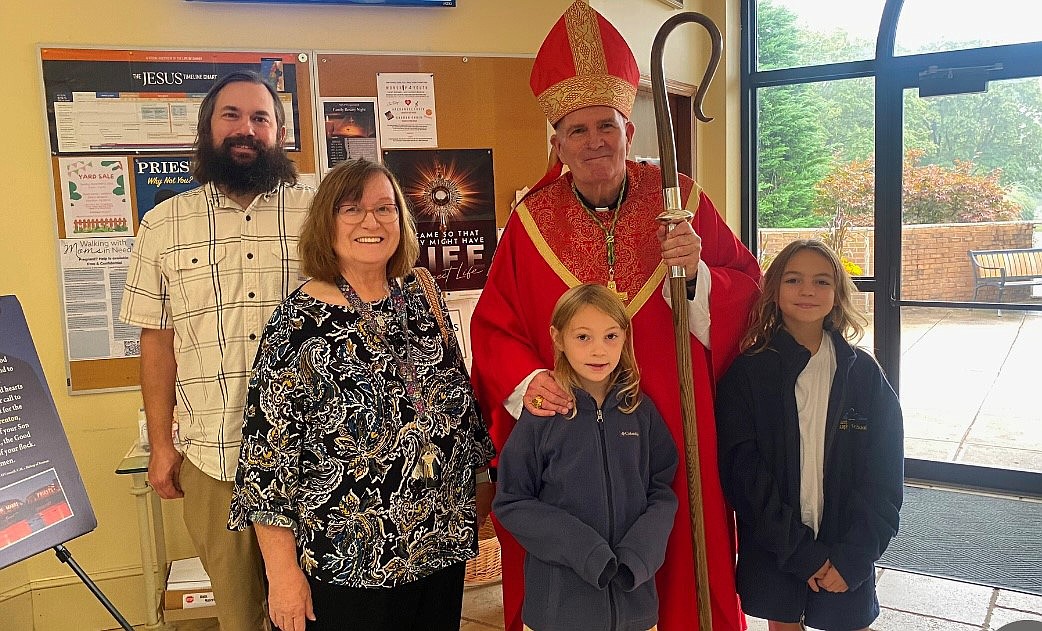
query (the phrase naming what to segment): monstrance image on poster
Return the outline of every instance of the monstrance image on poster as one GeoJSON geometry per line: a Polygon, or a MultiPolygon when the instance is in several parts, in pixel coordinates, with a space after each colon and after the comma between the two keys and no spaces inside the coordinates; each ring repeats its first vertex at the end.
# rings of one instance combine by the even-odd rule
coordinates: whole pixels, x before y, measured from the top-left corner
{"type": "Polygon", "coordinates": [[[492,149],[419,149],[414,150],[384,150],[383,155],[385,164],[399,179],[416,221],[420,246],[420,264],[429,268],[444,291],[481,289],[485,284],[489,266],[497,244],[492,149]]]}

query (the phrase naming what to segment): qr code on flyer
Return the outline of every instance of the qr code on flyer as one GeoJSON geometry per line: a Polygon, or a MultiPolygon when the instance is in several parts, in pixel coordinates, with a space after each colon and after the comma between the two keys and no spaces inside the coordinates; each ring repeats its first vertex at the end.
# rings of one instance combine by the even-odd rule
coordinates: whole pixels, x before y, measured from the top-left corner
{"type": "Polygon", "coordinates": [[[140,340],[123,340],[124,348],[124,357],[135,357],[140,355],[140,340]]]}

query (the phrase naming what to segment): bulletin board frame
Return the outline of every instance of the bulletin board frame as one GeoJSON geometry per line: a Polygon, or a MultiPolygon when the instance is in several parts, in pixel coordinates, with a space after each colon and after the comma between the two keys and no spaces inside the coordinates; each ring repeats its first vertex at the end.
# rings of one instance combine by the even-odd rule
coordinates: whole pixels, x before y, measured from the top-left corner
{"type": "Polygon", "coordinates": [[[73,358],[70,319],[99,328],[87,335],[103,336],[101,321],[107,318],[108,344],[115,349],[121,325],[117,320],[130,240],[139,226],[137,183],[132,170],[138,158],[191,158],[199,101],[219,77],[237,70],[253,70],[272,78],[287,108],[287,126],[294,132],[286,150],[302,174],[316,173],[315,135],[312,58],[310,51],[165,49],[43,46],[38,49],[46,117],[55,215],[62,318],[67,360],[67,386],[72,394],[139,387],[140,360],[134,353],[133,340],[125,340],[126,357],[100,351],[98,358],[73,358]],[[109,217],[93,219],[86,210],[83,220],[86,234],[69,234],[70,197],[77,194],[67,172],[80,168],[94,177],[112,175],[115,194],[97,203],[112,205],[109,217]],[[106,296],[71,308],[68,287],[73,279],[94,278],[93,290],[86,283],[84,293],[106,296]],[[66,270],[67,260],[73,260],[80,269],[66,270]]]}
{"type": "Polygon", "coordinates": [[[433,75],[437,114],[438,149],[464,149],[487,148],[492,149],[497,224],[503,227],[512,209],[515,192],[533,184],[544,174],[548,163],[547,122],[528,84],[535,56],[450,53],[440,54],[315,51],[317,98],[377,97],[377,78],[380,73],[428,73],[433,75]]]}

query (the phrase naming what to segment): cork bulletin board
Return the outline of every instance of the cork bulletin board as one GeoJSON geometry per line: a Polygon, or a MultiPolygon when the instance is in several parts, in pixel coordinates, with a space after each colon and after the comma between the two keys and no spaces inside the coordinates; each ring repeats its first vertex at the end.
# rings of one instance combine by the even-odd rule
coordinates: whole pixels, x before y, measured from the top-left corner
{"type": "Polygon", "coordinates": [[[529,79],[534,59],[530,57],[464,55],[372,54],[317,52],[315,59],[318,95],[322,98],[345,97],[376,97],[379,73],[430,73],[433,77],[437,111],[437,145],[439,149],[467,149],[490,148],[493,155],[497,223],[502,227],[509,215],[515,192],[538,181],[547,166],[546,120],[529,88],[529,79]]]}
{"type": "Polygon", "coordinates": [[[533,57],[448,54],[379,54],[347,52],[154,50],[122,48],[71,48],[40,46],[39,53],[43,83],[57,228],[56,240],[68,364],[67,385],[72,394],[139,387],[138,329],[119,324],[118,313],[128,258],[141,216],[165,196],[195,187],[189,167],[200,99],[218,77],[238,69],[254,70],[273,81],[287,109],[287,149],[302,175],[321,174],[319,148],[325,137],[321,98],[364,97],[377,100],[379,73],[429,73],[433,78],[437,110],[437,150],[488,149],[493,156],[495,222],[502,227],[509,216],[516,193],[540,179],[547,165],[547,125],[528,84],[533,57]]]}
{"type": "Polygon", "coordinates": [[[127,262],[141,216],[164,197],[196,186],[191,174],[190,163],[200,100],[218,78],[235,70],[254,70],[272,81],[287,111],[287,151],[303,175],[316,172],[311,54],[285,51],[222,51],[41,47],[39,52],[50,147],[50,162],[57,222],[57,243],[65,340],[68,363],[67,384],[71,394],[139,386],[138,329],[120,324],[118,315],[127,262]]]}

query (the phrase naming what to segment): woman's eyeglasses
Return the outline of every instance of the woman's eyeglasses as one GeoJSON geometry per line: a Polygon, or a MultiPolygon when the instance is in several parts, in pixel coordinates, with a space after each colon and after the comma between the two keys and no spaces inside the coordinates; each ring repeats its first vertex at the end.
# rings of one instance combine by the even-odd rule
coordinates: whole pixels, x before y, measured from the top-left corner
{"type": "Polygon", "coordinates": [[[352,204],[344,204],[335,208],[334,212],[345,224],[358,224],[363,221],[367,213],[371,212],[378,222],[387,224],[396,222],[399,215],[399,211],[397,206],[393,204],[385,204],[369,209],[365,209],[360,206],[352,204]]]}

